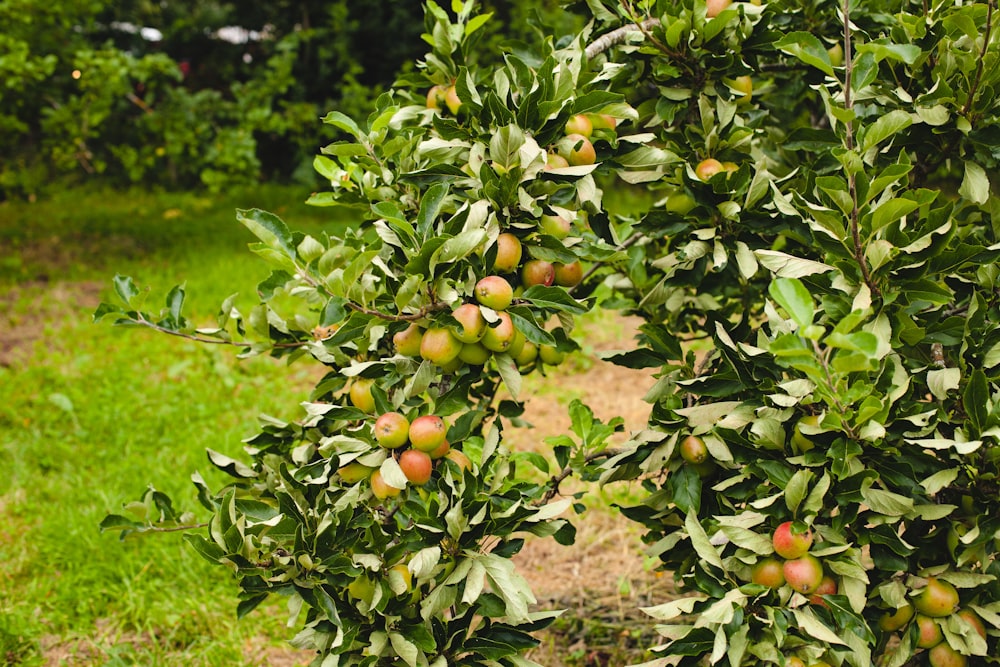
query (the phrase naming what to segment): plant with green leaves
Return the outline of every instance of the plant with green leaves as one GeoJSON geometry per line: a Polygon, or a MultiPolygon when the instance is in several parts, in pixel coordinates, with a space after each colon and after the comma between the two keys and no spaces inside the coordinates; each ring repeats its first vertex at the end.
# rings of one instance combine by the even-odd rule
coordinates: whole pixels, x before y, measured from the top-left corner
{"type": "MultiPolygon", "coordinates": [[[[997,544],[1000,408],[996,407],[999,355],[996,202],[987,177],[998,159],[989,139],[997,129],[995,4],[901,3],[875,8],[805,2],[729,3],[683,2],[587,2],[594,20],[582,34],[512,46],[501,67],[487,72],[468,65],[487,15],[474,15],[472,3],[455,3],[455,16],[429,2],[425,28],[433,50],[362,123],[334,111],[324,119],[351,137],[325,147],[314,166],[331,183],[311,203],[354,207],[363,223],[341,238],[303,236],[263,210],[240,211],[238,217],[261,241],[251,248],[274,266],[257,307],[245,315],[224,303],[215,326],[195,328],[182,317],[183,290],[174,288],[159,316],[142,311],[144,294],[127,278],[115,279],[123,305],[102,305],[97,316],[292,360],[310,358],[328,367],[297,423],[268,419],[248,445],[249,465],[211,453],[211,461],[235,480],[215,493],[198,477],[199,498],[212,515],[207,535],[187,535],[201,553],[238,574],[245,613],[271,593],[286,594],[302,628],[295,643],[318,650],[317,665],[525,665],[533,636],[553,615],[530,610],[533,597],[510,563],[526,532],[572,542],[558,486],[570,474],[607,484],[637,478],[649,496],[624,514],[645,526],[649,550],[691,595],[649,608],[665,636],[656,664],[958,665],[988,660],[1000,629],[997,544]],[[574,352],[574,318],[599,305],[642,317],[635,348],[606,356],[625,367],[660,369],[646,398],[653,406],[648,425],[617,449],[607,445],[620,423],[601,424],[582,403],[572,406],[573,436],[554,439],[553,460],[507,450],[497,417],[520,414],[521,377],[574,352]],[[642,190],[651,204],[616,208],[604,204],[608,189],[642,190]],[[543,485],[517,472],[527,466],[553,476],[543,485]]],[[[104,527],[137,531],[185,524],[166,501],[149,495],[141,518],[110,516],[104,527]]]]}

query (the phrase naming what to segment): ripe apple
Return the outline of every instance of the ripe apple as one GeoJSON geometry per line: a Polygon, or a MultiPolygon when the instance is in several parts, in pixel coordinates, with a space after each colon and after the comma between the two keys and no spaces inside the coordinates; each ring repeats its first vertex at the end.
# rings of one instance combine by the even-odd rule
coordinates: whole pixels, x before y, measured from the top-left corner
{"type": "Polygon", "coordinates": [[[900,629],[910,621],[914,614],[914,609],[911,603],[907,603],[893,611],[887,611],[880,616],[878,626],[884,631],[889,632],[893,632],[900,629]]]}
{"type": "Polygon", "coordinates": [[[715,17],[732,4],[732,0],[706,0],[706,16],[710,19],[715,17]]]}
{"type": "Polygon", "coordinates": [[[482,278],[478,281],[474,289],[475,298],[480,304],[497,311],[502,311],[509,307],[513,300],[513,289],[509,282],[500,276],[493,275],[482,278]]]}
{"type": "Polygon", "coordinates": [[[823,568],[821,562],[815,557],[808,553],[800,557],[785,561],[783,565],[783,572],[786,582],[795,590],[805,595],[810,595],[816,591],[823,579],[823,568]]]}
{"type": "Polygon", "coordinates": [[[459,97],[454,84],[446,89],[444,102],[453,115],[457,115],[462,106],[462,102],[459,97]]]}
{"type": "Polygon", "coordinates": [[[590,120],[593,130],[602,129],[616,130],[618,120],[613,116],[606,114],[600,114],[588,113],[586,117],[590,120]]]}
{"type": "Polygon", "coordinates": [[[515,363],[520,367],[526,366],[534,362],[538,355],[538,346],[530,341],[525,340],[524,344],[519,352],[514,357],[515,363]]]}
{"type": "Polygon", "coordinates": [[[716,174],[724,170],[722,163],[713,158],[707,158],[696,164],[695,171],[698,178],[703,182],[707,181],[716,174]]]}
{"type": "Polygon", "coordinates": [[[390,412],[380,415],[376,420],[374,426],[374,436],[379,445],[387,449],[394,449],[406,445],[410,425],[405,416],[397,412],[390,412]]]}
{"type": "Polygon", "coordinates": [[[462,344],[449,329],[440,327],[431,327],[424,332],[420,347],[420,356],[424,359],[443,367],[454,361],[461,350],[462,344]]]}
{"type": "Polygon", "coordinates": [[[745,103],[749,103],[752,98],[752,93],[753,87],[752,78],[748,75],[743,75],[730,80],[725,81],[730,88],[742,94],[742,97],[737,100],[738,102],[745,103]]]}
{"type": "Polygon", "coordinates": [[[565,359],[567,353],[560,351],[555,347],[548,345],[539,345],[538,355],[542,362],[547,365],[555,366],[561,364],[565,359]]]}
{"type": "Polygon", "coordinates": [[[546,159],[546,163],[543,169],[550,172],[551,170],[569,167],[570,165],[566,158],[556,153],[547,153],[546,159]]]}
{"type": "Polygon", "coordinates": [[[940,643],[943,639],[943,632],[939,624],[934,618],[917,613],[915,617],[915,622],[918,629],[918,633],[916,645],[921,648],[930,648],[940,643]]]}
{"type": "Polygon", "coordinates": [[[479,342],[463,344],[462,349],[459,353],[458,358],[463,363],[473,366],[480,366],[485,365],[492,353],[479,342]]]}
{"type": "Polygon", "coordinates": [[[962,609],[956,613],[956,616],[963,621],[971,626],[982,638],[986,639],[986,629],[984,623],[975,612],[969,609],[962,609]]]}
{"type": "Polygon", "coordinates": [[[773,589],[783,586],[785,582],[782,563],[777,559],[770,556],[759,561],[753,567],[751,573],[751,579],[752,583],[763,585],[773,589]]]}
{"type": "Polygon", "coordinates": [[[371,413],[375,411],[375,401],[371,390],[374,380],[365,378],[355,378],[352,382],[349,391],[349,396],[353,405],[364,412],[371,413]]]}
{"type": "Polygon", "coordinates": [[[584,273],[582,265],[579,261],[575,261],[569,264],[554,263],[554,284],[565,287],[573,287],[581,282],[584,273]]]}
{"type": "Polygon", "coordinates": [[[415,323],[411,323],[407,328],[402,331],[396,333],[393,337],[393,343],[398,353],[405,356],[418,356],[420,353],[420,347],[423,334],[423,330],[415,323]]]}
{"type": "Polygon", "coordinates": [[[437,460],[443,457],[447,454],[450,449],[450,444],[446,439],[440,446],[429,453],[430,458],[433,460],[437,460]]]}
{"type": "Polygon", "coordinates": [[[795,559],[805,554],[811,546],[813,541],[812,531],[808,529],[804,532],[793,532],[793,522],[787,521],[777,527],[772,536],[772,543],[776,552],[782,557],[788,559],[795,559]]]}
{"type": "Polygon", "coordinates": [[[594,128],[591,120],[587,115],[581,114],[577,114],[569,118],[565,125],[565,135],[577,134],[586,137],[590,137],[594,128]]]}
{"type": "Polygon", "coordinates": [[[565,239],[570,234],[572,227],[571,221],[560,215],[544,214],[539,218],[539,230],[559,240],[565,239]]]}
{"type": "Polygon", "coordinates": [[[400,467],[407,479],[412,483],[416,485],[425,485],[430,479],[433,468],[432,460],[427,452],[416,449],[408,449],[401,454],[398,461],[400,467]]]}
{"type": "Polygon", "coordinates": [[[368,479],[371,475],[374,469],[356,462],[352,462],[338,469],[338,474],[343,482],[349,484],[353,484],[368,479]]]}
{"type": "Polygon", "coordinates": [[[461,450],[453,449],[449,449],[444,458],[449,460],[456,464],[463,472],[472,469],[472,461],[461,450]]]}
{"type": "Polygon", "coordinates": [[[685,215],[695,208],[697,204],[691,195],[683,191],[676,191],[668,195],[664,203],[664,208],[667,212],[679,215],[685,215]]]}
{"type": "Polygon", "coordinates": [[[522,246],[518,237],[510,233],[501,233],[496,239],[497,252],[493,266],[493,270],[499,273],[509,273],[516,270],[521,260],[522,254],[522,246]]]}
{"type": "Polygon", "coordinates": [[[464,303],[457,308],[452,312],[452,316],[458,321],[460,326],[452,330],[455,338],[464,343],[476,343],[482,336],[486,327],[486,322],[478,305],[470,303],[464,303]]]}
{"type": "Polygon", "coordinates": [[[445,440],[447,432],[447,425],[441,417],[434,415],[422,415],[413,420],[409,427],[408,436],[413,448],[423,452],[431,452],[440,446],[445,440]]]}
{"type": "Polygon", "coordinates": [[[703,462],[708,458],[709,454],[708,450],[703,440],[699,437],[692,435],[688,435],[681,443],[679,448],[682,459],[693,464],[699,464],[703,462]]]}
{"type": "Polygon", "coordinates": [[[387,484],[382,477],[380,470],[375,470],[370,477],[370,482],[373,494],[378,499],[383,500],[392,497],[398,496],[402,491],[387,484]]]}
{"type": "Polygon", "coordinates": [[[428,109],[432,109],[440,111],[445,102],[446,88],[440,85],[433,85],[428,91],[426,97],[426,105],[428,109]]]}
{"type": "Polygon", "coordinates": [[[527,261],[522,267],[521,272],[521,277],[522,283],[526,288],[537,285],[551,286],[555,279],[555,269],[552,263],[544,260],[536,259],[527,261]]]}
{"type": "Polygon", "coordinates": [[[968,663],[968,658],[964,655],[960,653],[946,642],[942,642],[928,650],[928,662],[931,667],[965,667],[968,663]]]}
{"type": "Polygon", "coordinates": [[[587,137],[581,134],[574,133],[567,135],[556,143],[557,152],[566,159],[570,166],[590,165],[596,163],[596,152],[593,145],[587,137]]]}
{"type": "Polygon", "coordinates": [[[827,607],[826,603],[822,598],[823,595],[835,595],[838,591],[838,585],[835,579],[828,575],[824,575],[819,585],[809,599],[811,604],[827,607]]]}
{"type": "Polygon", "coordinates": [[[927,579],[927,584],[913,600],[916,611],[926,616],[935,617],[943,617],[952,614],[958,606],[959,598],[958,592],[952,584],[934,577],[927,579]]]}
{"type": "Polygon", "coordinates": [[[480,343],[487,349],[493,352],[506,352],[514,341],[516,330],[511,319],[509,314],[505,312],[498,312],[499,322],[494,326],[488,326],[480,343]]]}

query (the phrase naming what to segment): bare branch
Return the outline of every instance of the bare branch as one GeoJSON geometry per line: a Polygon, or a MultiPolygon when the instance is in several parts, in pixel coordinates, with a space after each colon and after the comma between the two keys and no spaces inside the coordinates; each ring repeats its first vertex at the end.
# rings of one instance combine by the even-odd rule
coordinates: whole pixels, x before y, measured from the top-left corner
{"type": "Polygon", "coordinates": [[[640,32],[647,36],[649,28],[650,29],[660,23],[658,18],[650,18],[639,23],[627,24],[605,34],[587,46],[585,52],[587,59],[591,59],[610,48],[624,41],[630,33],[640,32]]]}

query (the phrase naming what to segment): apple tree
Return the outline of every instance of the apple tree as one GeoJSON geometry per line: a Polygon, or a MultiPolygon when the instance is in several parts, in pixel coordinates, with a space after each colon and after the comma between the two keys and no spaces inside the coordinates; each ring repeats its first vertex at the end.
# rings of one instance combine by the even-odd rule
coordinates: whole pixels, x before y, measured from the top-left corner
{"type": "MultiPolygon", "coordinates": [[[[248,462],[208,455],[233,481],[215,491],[196,475],[199,500],[212,516],[207,531],[186,534],[194,549],[237,575],[243,614],[272,594],[285,595],[300,629],[294,643],[317,650],[316,665],[528,665],[533,632],[550,622],[511,563],[528,533],[572,544],[571,497],[560,497],[559,484],[568,474],[605,484],[637,479],[648,495],[623,513],[644,526],[648,548],[688,594],[648,609],[664,636],[655,665],[956,665],[991,662],[1000,628],[995,536],[1000,527],[997,288],[997,200],[988,177],[998,164],[996,4],[896,1],[874,7],[858,3],[588,0],[589,24],[583,33],[509,44],[501,68],[479,69],[474,58],[485,16],[470,2],[427,6],[425,38],[433,49],[363,121],[333,111],[324,119],[351,138],[326,146],[314,163],[331,187],[310,197],[316,206],[352,206],[358,223],[341,237],[302,235],[264,210],[241,210],[237,218],[260,240],[250,248],[273,266],[257,307],[244,314],[225,302],[214,325],[197,327],[183,316],[184,291],[174,287],[158,315],[143,310],[145,292],[124,276],[114,281],[121,304],[102,304],[96,317],[327,367],[299,420],[267,420],[247,445],[248,462]],[[601,424],[583,404],[572,405],[573,433],[557,440],[552,459],[508,449],[499,417],[518,417],[522,378],[575,352],[574,319],[598,306],[642,317],[634,348],[608,357],[626,368],[657,368],[649,424],[614,450],[607,443],[621,423],[601,424]],[[643,193],[633,207],[606,205],[605,192],[643,193]]],[[[109,515],[103,527],[133,532],[188,522],[161,493],[149,491],[132,516],[109,515]]]]}

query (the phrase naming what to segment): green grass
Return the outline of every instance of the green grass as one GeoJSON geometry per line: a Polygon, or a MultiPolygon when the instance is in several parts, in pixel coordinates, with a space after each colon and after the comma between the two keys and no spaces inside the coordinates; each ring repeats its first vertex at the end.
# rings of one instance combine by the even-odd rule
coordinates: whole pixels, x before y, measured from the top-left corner
{"type": "Polygon", "coordinates": [[[0,664],[40,665],[63,654],[72,664],[246,665],[253,646],[286,638],[282,606],[277,603],[236,624],[234,584],[225,571],[200,560],[176,533],[123,541],[97,530],[104,515],[139,497],[149,483],[173,496],[182,509],[198,510],[189,477],[197,469],[215,486],[223,481],[205,461],[206,447],[238,456],[242,439],[253,434],[258,413],[295,417],[298,403],[306,398],[315,369],[290,369],[268,358],[237,362],[233,349],[205,347],[142,330],[129,330],[91,322],[91,314],[98,300],[112,300],[111,277],[119,271],[152,288],[150,305],[155,310],[172,284],[187,281],[189,317],[210,323],[221,300],[235,291],[245,295],[238,303],[251,305],[256,284],[268,275],[268,268],[245,248],[254,238],[235,220],[234,209],[260,207],[280,214],[292,228],[317,233],[343,224],[343,215],[302,205],[308,191],[266,187],[215,199],[204,195],[74,191],[40,204],[0,204],[0,353],[6,352],[7,367],[0,366],[0,664]]]}

